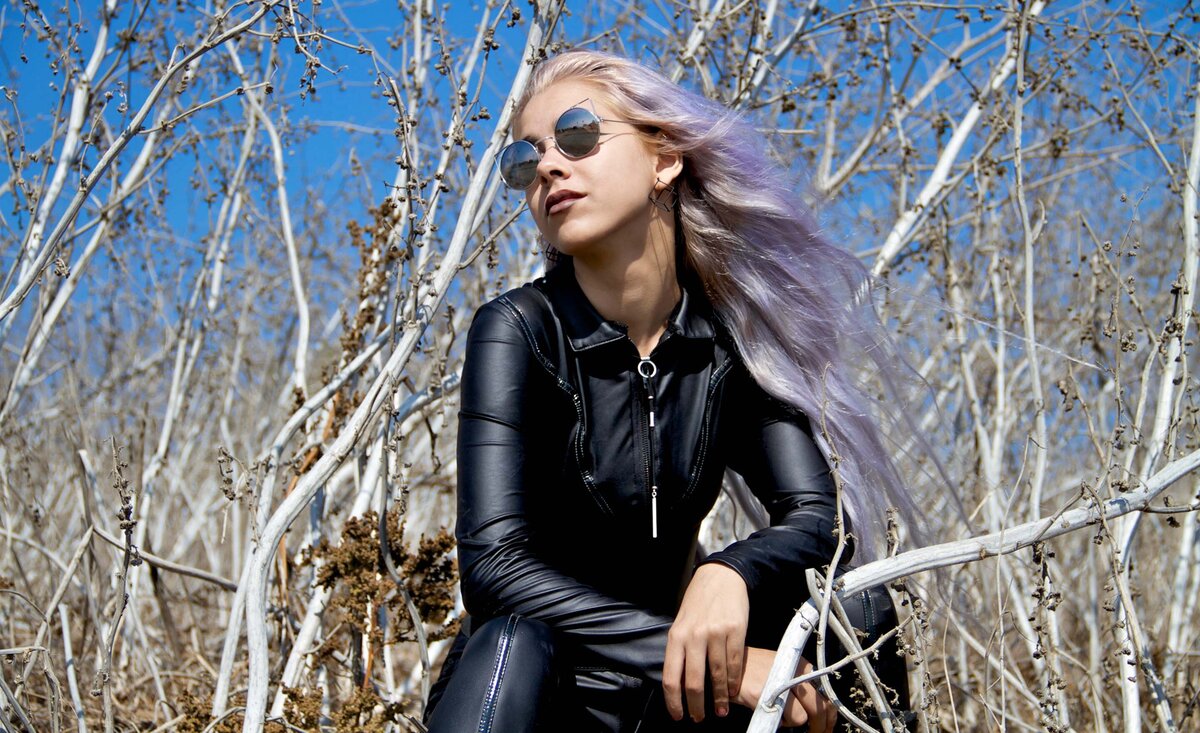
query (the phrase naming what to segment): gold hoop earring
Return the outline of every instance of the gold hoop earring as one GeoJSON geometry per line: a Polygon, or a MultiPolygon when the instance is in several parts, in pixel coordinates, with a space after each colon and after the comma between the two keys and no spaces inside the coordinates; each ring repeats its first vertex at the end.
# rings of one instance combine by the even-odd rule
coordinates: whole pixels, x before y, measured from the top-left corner
{"type": "Polygon", "coordinates": [[[674,186],[664,183],[656,176],[656,188],[649,193],[648,198],[653,205],[661,210],[668,212],[672,211],[678,203],[678,194],[674,186]],[[662,189],[657,188],[658,183],[663,185],[662,189]]]}

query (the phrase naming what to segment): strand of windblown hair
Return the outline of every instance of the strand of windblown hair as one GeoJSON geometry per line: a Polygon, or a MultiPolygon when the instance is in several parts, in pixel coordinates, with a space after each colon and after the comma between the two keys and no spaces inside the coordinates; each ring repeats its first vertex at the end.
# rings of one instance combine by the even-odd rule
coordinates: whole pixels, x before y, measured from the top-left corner
{"type": "Polygon", "coordinates": [[[853,257],[815,237],[799,217],[777,222],[793,229],[789,232],[769,220],[735,238],[704,236],[731,200],[735,206],[754,207],[756,202],[718,197],[718,206],[681,194],[680,219],[684,229],[691,265],[708,285],[717,312],[725,322],[750,373],[766,392],[810,416],[815,438],[824,455],[837,470],[851,522],[859,541],[859,559],[870,558],[883,535],[887,505],[892,504],[913,516],[911,500],[883,444],[878,428],[879,411],[868,409],[869,400],[855,380],[858,359],[870,358],[883,378],[895,369],[892,350],[872,314],[854,303],[854,294],[866,277],[865,269],[853,257]]]}
{"type": "Polygon", "coordinates": [[[869,360],[888,393],[897,396],[897,365],[902,363],[863,291],[869,291],[869,272],[852,254],[827,242],[819,233],[804,204],[747,123],[733,113],[680,87],[674,87],[684,99],[649,98],[667,110],[685,110],[686,117],[667,131],[690,165],[680,189],[679,217],[689,266],[700,276],[753,378],[771,395],[809,415],[818,445],[838,474],[861,559],[873,559],[885,534],[887,506],[897,506],[911,521],[917,517],[912,500],[880,435],[879,421],[898,422],[881,403],[873,405],[866,388],[857,381],[864,360],[869,360]]]}

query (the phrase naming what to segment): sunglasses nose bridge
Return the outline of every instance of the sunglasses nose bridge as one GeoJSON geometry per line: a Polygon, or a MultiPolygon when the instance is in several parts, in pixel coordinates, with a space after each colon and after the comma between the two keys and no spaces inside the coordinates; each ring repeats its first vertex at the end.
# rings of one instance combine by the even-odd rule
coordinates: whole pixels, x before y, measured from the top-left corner
{"type": "Polygon", "coordinates": [[[554,147],[553,142],[555,136],[552,134],[533,141],[532,144],[537,153],[539,158],[543,157],[545,153],[550,147],[554,147]]]}
{"type": "Polygon", "coordinates": [[[552,135],[539,141],[538,149],[539,159],[536,169],[539,176],[553,177],[554,171],[569,173],[569,166],[574,160],[560,149],[554,136],[552,135]]]}

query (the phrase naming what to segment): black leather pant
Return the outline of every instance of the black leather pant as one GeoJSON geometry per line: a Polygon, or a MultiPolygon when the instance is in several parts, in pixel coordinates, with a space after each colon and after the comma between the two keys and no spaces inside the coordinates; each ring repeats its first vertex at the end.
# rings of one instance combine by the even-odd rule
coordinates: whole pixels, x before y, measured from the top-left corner
{"type": "MultiPolygon", "coordinates": [[[[522,733],[540,731],[655,733],[662,731],[703,731],[710,733],[745,731],[753,711],[731,704],[728,717],[718,718],[712,712],[710,695],[704,721],[698,724],[686,717],[678,723],[669,719],[659,684],[596,666],[574,666],[548,626],[540,621],[514,616],[496,618],[458,635],[431,693],[425,719],[431,733],[522,733]]],[[[897,624],[896,610],[886,589],[877,586],[843,603],[852,624],[867,635],[859,641],[864,649],[897,624]]],[[[910,704],[906,667],[894,637],[885,642],[872,665],[883,684],[895,691],[899,704],[892,707],[900,715],[910,704]]],[[[864,694],[856,689],[857,673],[845,667],[831,682],[838,698],[871,722],[875,720],[864,694]]],[[[831,663],[844,656],[840,646],[829,633],[826,662],[831,663]]],[[[811,641],[805,657],[816,664],[815,645],[811,641]]],[[[753,626],[747,636],[753,646],[757,635],[753,626]]]]}

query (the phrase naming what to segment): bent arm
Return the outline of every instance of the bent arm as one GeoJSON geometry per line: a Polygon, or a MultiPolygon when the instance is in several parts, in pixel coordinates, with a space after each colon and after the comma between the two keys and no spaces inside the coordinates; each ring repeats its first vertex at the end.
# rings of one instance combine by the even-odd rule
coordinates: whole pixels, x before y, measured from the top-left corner
{"type": "MultiPolygon", "coordinates": [[[[813,439],[809,422],[803,415],[769,396],[747,374],[748,394],[739,422],[738,443],[731,452],[730,468],[738,472],[769,513],[772,525],[709,556],[701,563],[720,562],[736,570],[744,579],[753,596],[784,597],[791,598],[807,596],[804,583],[804,570],[826,566],[833,557],[837,543],[834,531],[837,514],[836,489],[827,463],[813,439]]],[[[848,547],[841,560],[849,561],[852,549],[848,547]]]]}
{"type": "Polygon", "coordinates": [[[489,303],[477,313],[468,335],[462,383],[458,447],[458,521],[456,529],[463,600],[469,614],[483,619],[514,613],[543,621],[572,642],[586,648],[623,671],[660,682],[670,618],[657,615],[607,595],[562,572],[535,550],[533,527],[529,523],[533,491],[529,483],[537,461],[547,459],[533,442],[533,425],[547,405],[537,403],[532,385],[549,378],[515,308],[502,300],[489,303]]]}

